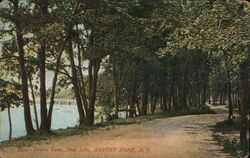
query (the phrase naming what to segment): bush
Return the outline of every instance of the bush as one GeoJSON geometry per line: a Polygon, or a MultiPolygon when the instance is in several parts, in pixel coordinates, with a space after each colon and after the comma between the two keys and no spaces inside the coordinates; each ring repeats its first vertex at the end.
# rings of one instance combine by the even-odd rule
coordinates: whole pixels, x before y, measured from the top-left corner
{"type": "MultiPolygon", "coordinates": [[[[240,130],[241,122],[242,121],[238,118],[237,118],[233,120],[233,122],[227,119],[223,121],[219,122],[216,123],[215,127],[221,129],[227,129],[225,128],[233,130],[238,130],[236,131],[240,130]]],[[[249,123],[249,120],[246,121],[248,121],[247,124],[247,128],[250,128],[248,127],[249,123]]]]}
{"type": "Polygon", "coordinates": [[[247,155],[247,153],[240,149],[240,145],[238,141],[236,139],[230,140],[231,139],[227,139],[223,141],[223,149],[224,151],[229,153],[235,158],[242,158],[247,155]]]}
{"type": "Polygon", "coordinates": [[[114,119],[114,115],[112,115],[112,114],[114,110],[113,106],[108,105],[104,106],[100,106],[96,107],[96,113],[97,111],[96,120],[99,120],[99,122],[103,122],[110,121],[114,119]]]}
{"type": "Polygon", "coordinates": [[[204,114],[215,114],[215,113],[210,107],[206,106],[202,106],[199,108],[195,107],[191,107],[187,109],[184,109],[179,112],[181,116],[182,115],[189,115],[204,114]]]}

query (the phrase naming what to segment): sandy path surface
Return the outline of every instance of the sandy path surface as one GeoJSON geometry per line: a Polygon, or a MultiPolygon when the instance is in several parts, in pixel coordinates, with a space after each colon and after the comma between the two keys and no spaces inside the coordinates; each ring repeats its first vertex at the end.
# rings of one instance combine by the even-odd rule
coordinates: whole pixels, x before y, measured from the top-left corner
{"type": "Polygon", "coordinates": [[[215,124],[215,122],[222,120],[227,117],[227,115],[221,114],[210,114],[206,115],[183,116],[154,120],[138,124],[110,127],[109,129],[105,128],[91,132],[86,135],[77,135],[59,139],[46,140],[27,148],[7,148],[1,149],[5,157],[10,158],[225,158],[229,156],[220,152],[221,148],[212,137],[212,131],[210,130],[210,126],[215,124]]]}

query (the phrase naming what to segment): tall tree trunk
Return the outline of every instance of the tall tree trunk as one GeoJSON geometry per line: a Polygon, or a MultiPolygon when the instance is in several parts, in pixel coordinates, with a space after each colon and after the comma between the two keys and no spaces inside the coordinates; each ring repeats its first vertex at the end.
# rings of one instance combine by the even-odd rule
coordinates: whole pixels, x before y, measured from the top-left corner
{"type": "Polygon", "coordinates": [[[232,91],[232,87],[230,74],[230,70],[229,66],[230,56],[225,52],[223,52],[223,54],[225,58],[225,64],[227,76],[226,75],[227,79],[227,90],[228,104],[229,112],[228,119],[232,124],[233,118],[233,114],[232,99],[232,95],[231,97],[232,91]]]}
{"type": "Polygon", "coordinates": [[[241,96],[241,91],[240,93],[241,89],[241,86],[238,91],[237,101],[238,105],[238,109],[239,113],[241,110],[241,106],[240,102],[241,96]]]}
{"type": "MultiPolygon", "coordinates": [[[[169,91],[168,96],[168,102],[169,110],[172,111],[173,111],[172,101],[171,92],[171,86],[168,86],[169,90],[167,91],[169,91]]],[[[159,96],[155,96],[157,97],[159,96]]],[[[157,99],[158,98],[156,98],[156,99],[157,99]]],[[[190,99],[191,99],[191,98],[190,97],[190,99]]]]}
{"type": "Polygon", "coordinates": [[[221,84],[219,95],[219,104],[222,105],[224,93],[222,89],[222,85],[221,84]]]}
{"type": "MultiPolygon", "coordinates": [[[[58,75],[60,67],[61,58],[64,50],[69,38],[71,33],[67,33],[65,39],[59,49],[59,52],[56,63],[56,67],[52,83],[52,87],[50,99],[50,103],[48,115],[48,125],[50,129],[51,127],[52,115],[53,111],[55,95],[56,91],[56,87],[58,78],[58,75]]],[[[40,0],[39,3],[44,3],[43,11],[45,15],[49,14],[48,11],[49,0],[40,0]]],[[[80,2],[79,0],[75,6],[74,13],[75,14],[77,12],[80,2]]]]}
{"type": "Polygon", "coordinates": [[[38,117],[37,113],[36,102],[34,88],[32,82],[32,78],[30,74],[29,77],[29,81],[31,92],[33,104],[34,110],[35,120],[37,131],[39,128],[38,117]]]}
{"type": "Polygon", "coordinates": [[[207,97],[207,91],[209,94],[208,90],[209,91],[208,87],[209,75],[210,71],[209,73],[209,69],[210,61],[209,63],[210,56],[208,52],[206,52],[205,55],[205,68],[204,66],[205,71],[203,75],[204,77],[203,87],[202,102],[203,105],[206,105],[207,97]]]}
{"type": "Polygon", "coordinates": [[[202,97],[202,105],[205,105],[206,104],[207,96],[207,91],[208,79],[208,75],[206,75],[206,78],[203,84],[202,97]]]}
{"type": "Polygon", "coordinates": [[[8,104],[8,113],[9,127],[9,140],[13,139],[12,138],[12,123],[11,116],[10,107],[11,109],[10,104],[8,104]]]}
{"type": "Polygon", "coordinates": [[[227,93],[223,92],[222,104],[225,105],[226,103],[225,104],[226,98],[226,94],[227,93]]]}
{"type": "Polygon", "coordinates": [[[247,114],[248,109],[247,109],[250,105],[250,97],[249,99],[250,91],[250,82],[249,84],[250,76],[249,68],[250,66],[250,61],[247,61],[241,65],[240,70],[240,112],[241,118],[240,135],[240,146],[242,150],[247,151],[247,114]]]}
{"type": "Polygon", "coordinates": [[[132,76],[131,74],[132,80],[132,84],[131,86],[133,87],[130,87],[131,90],[129,94],[129,102],[130,110],[129,115],[130,117],[134,117],[135,112],[136,113],[135,109],[135,105],[134,107],[136,98],[137,82],[137,71],[138,65],[137,68],[136,67],[133,71],[132,69],[132,76]]]}
{"type": "Polygon", "coordinates": [[[89,88],[92,88],[89,91],[89,106],[87,114],[86,122],[84,122],[88,125],[93,125],[94,123],[94,115],[95,109],[96,93],[97,87],[98,73],[100,68],[100,64],[101,60],[97,59],[92,59],[89,64],[89,88]]]}
{"type": "Polygon", "coordinates": [[[141,116],[142,114],[139,101],[138,97],[136,97],[136,104],[138,112],[138,115],[141,116]]]}
{"type": "Polygon", "coordinates": [[[209,87],[208,94],[208,101],[210,105],[211,103],[211,91],[209,87]]]}
{"type": "Polygon", "coordinates": [[[148,104],[149,92],[150,88],[149,90],[150,86],[149,83],[149,79],[147,76],[144,82],[143,92],[142,101],[142,115],[145,115],[143,116],[147,115],[147,108],[148,104]]]}
{"type": "Polygon", "coordinates": [[[74,91],[76,99],[77,106],[78,110],[79,118],[79,123],[80,125],[84,123],[84,113],[83,106],[81,98],[79,86],[77,74],[76,66],[75,64],[72,43],[73,45],[72,40],[72,29],[69,34],[70,34],[69,37],[70,35],[68,42],[69,40],[68,45],[68,50],[70,63],[71,67],[72,75],[71,81],[72,81],[74,91]]]}
{"type": "Polygon", "coordinates": [[[229,115],[228,117],[229,121],[232,121],[233,117],[233,113],[232,100],[232,95],[231,97],[232,91],[232,87],[231,83],[230,78],[229,70],[227,70],[227,74],[228,82],[227,80],[228,88],[228,95],[227,93],[228,97],[228,101],[229,115]]]}
{"type": "Polygon", "coordinates": [[[177,98],[177,90],[176,85],[173,81],[172,91],[171,89],[172,93],[171,92],[172,96],[173,100],[172,98],[173,101],[173,107],[174,111],[178,111],[178,105],[177,101],[178,103],[177,98]]]}
{"type": "Polygon", "coordinates": [[[151,111],[153,115],[154,114],[156,107],[157,100],[158,98],[158,94],[154,96],[153,106],[152,104],[151,109],[152,107],[151,111]]]}
{"type": "Polygon", "coordinates": [[[61,46],[60,47],[58,56],[56,62],[56,67],[54,72],[54,76],[53,78],[51,92],[49,105],[48,120],[48,125],[50,129],[51,127],[52,116],[54,104],[55,100],[54,102],[56,91],[56,87],[58,79],[58,77],[60,66],[61,60],[63,53],[64,50],[69,38],[69,34],[67,34],[61,46]]]}
{"type": "Polygon", "coordinates": [[[187,107],[187,96],[189,87],[188,83],[189,84],[186,80],[187,80],[187,75],[185,75],[185,81],[183,82],[184,86],[183,84],[181,93],[180,97],[181,96],[180,100],[181,98],[181,104],[185,110],[187,107]]]}
{"type": "MultiPolygon", "coordinates": [[[[150,104],[151,106],[150,106],[151,109],[150,110],[152,115],[154,112],[153,113],[154,95],[152,94],[152,90],[151,90],[151,92],[150,92],[150,104]]],[[[152,88],[151,88],[152,89],[152,88]]]]}
{"type": "Polygon", "coordinates": [[[40,82],[40,101],[41,123],[40,130],[43,132],[49,132],[50,130],[48,122],[47,111],[46,94],[46,48],[45,44],[42,44],[42,45],[39,52],[38,56],[39,66],[40,74],[39,72],[40,82]]]}
{"type": "MultiPolygon", "coordinates": [[[[46,44],[44,40],[40,41],[39,40],[40,47],[38,53],[37,60],[39,64],[39,73],[40,85],[39,89],[40,93],[40,108],[41,124],[40,128],[41,132],[50,132],[50,127],[48,123],[47,109],[46,96],[46,44]]],[[[47,23],[45,19],[48,15],[48,7],[49,3],[48,0],[39,0],[35,2],[39,8],[41,12],[40,16],[44,19],[41,28],[44,27],[47,23]]]]}
{"type": "Polygon", "coordinates": [[[167,105],[167,97],[166,88],[164,85],[162,88],[162,97],[163,107],[163,111],[166,112],[168,110],[167,105]]]}
{"type": "MultiPolygon", "coordinates": [[[[34,133],[34,129],[32,123],[31,115],[30,110],[29,100],[28,81],[28,77],[26,68],[25,63],[25,55],[23,45],[24,47],[24,42],[23,38],[22,31],[20,24],[17,20],[15,23],[16,27],[16,42],[18,50],[18,57],[19,67],[20,71],[19,71],[21,78],[22,88],[22,97],[24,108],[24,112],[25,126],[27,134],[29,135],[34,133]]],[[[16,11],[18,10],[18,0],[14,1],[14,6],[16,11]]]]}
{"type": "Polygon", "coordinates": [[[199,108],[201,105],[201,85],[199,83],[198,87],[197,98],[197,104],[199,108]]]}
{"type": "Polygon", "coordinates": [[[211,104],[216,105],[216,99],[215,90],[213,90],[213,94],[212,99],[213,97],[213,103],[211,104]]]}
{"type": "Polygon", "coordinates": [[[115,118],[118,118],[119,105],[120,93],[120,82],[118,74],[118,71],[116,69],[114,63],[113,65],[113,70],[114,86],[114,93],[115,109],[115,118]]]}
{"type": "MultiPolygon", "coordinates": [[[[86,112],[88,108],[88,99],[86,93],[85,81],[84,76],[82,70],[82,55],[84,51],[83,45],[82,48],[80,44],[81,44],[80,39],[78,39],[78,40],[77,45],[78,52],[77,50],[78,66],[79,77],[79,81],[78,84],[79,82],[80,93],[82,100],[83,105],[85,114],[84,114],[86,118],[86,112]]],[[[78,30],[78,26],[76,26],[77,32],[78,30]]]]}

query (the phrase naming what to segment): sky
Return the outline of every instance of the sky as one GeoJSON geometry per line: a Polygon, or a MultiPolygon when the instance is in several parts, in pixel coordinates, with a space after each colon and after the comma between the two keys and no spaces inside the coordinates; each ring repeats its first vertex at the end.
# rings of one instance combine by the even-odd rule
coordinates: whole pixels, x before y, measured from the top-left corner
{"type": "MultiPolygon", "coordinates": [[[[46,83],[47,81],[47,87],[51,87],[52,83],[53,76],[53,72],[49,71],[46,76],[47,78],[46,83]]],[[[3,42],[9,39],[8,37],[3,37],[5,38],[0,38],[0,57],[2,53],[2,46],[3,42]]],[[[4,1],[0,2],[0,9],[5,7],[7,4],[7,0],[2,0],[4,1]]],[[[0,19],[0,24],[1,30],[3,26],[4,27],[2,22],[0,19]]],[[[24,1],[23,2],[26,0],[20,0],[20,2],[24,1]]]]}
{"type": "MultiPolygon", "coordinates": [[[[47,71],[46,77],[47,79],[46,78],[47,88],[48,88],[52,86],[52,82],[54,74],[52,71],[47,71]]],[[[2,50],[2,43],[5,41],[10,39],[10,37],[5,37],[1,38],[0,36],[0,56],[1,58],[2,50]]],[[[7,1],[9,0],[2,0],[4,1],[0,2],[0,9],[7,5],[7,1]]],[[[3,29],[1,28],[5,27],[1,21],[0,19],[0,28],[3,29]]],[[[88,61],[86,61],[83,64],[86,68],[88,64],[88,61]]],[[[85,74],[83,75],[87,75],[88,74],[87,71],[82,72],[85,74]]],[[[103,72],[104,70],[101,68],[99,73],[103,72]]],[[[23,2],[27,0],[21,0],[19,1],[23,1],[23,2]]]]}

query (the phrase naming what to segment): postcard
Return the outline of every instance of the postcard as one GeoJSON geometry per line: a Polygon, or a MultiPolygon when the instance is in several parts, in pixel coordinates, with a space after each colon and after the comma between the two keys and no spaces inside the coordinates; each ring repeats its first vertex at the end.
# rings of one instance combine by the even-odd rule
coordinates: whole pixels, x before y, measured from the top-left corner
{"type": "Polygon", "coordinates": [[[249,118],[250,96],[250,51],[249,28],[250,2],[246,0],[156,0],[0,0],[0,158],[232,158],[243,158],[249,156],[249,118]]]}

